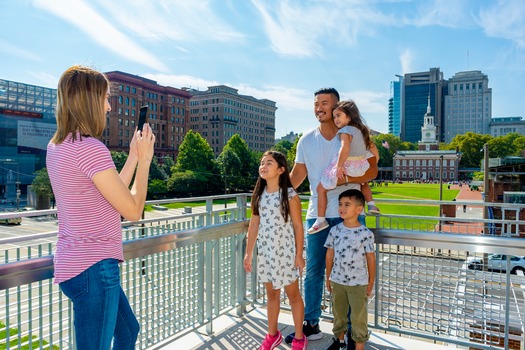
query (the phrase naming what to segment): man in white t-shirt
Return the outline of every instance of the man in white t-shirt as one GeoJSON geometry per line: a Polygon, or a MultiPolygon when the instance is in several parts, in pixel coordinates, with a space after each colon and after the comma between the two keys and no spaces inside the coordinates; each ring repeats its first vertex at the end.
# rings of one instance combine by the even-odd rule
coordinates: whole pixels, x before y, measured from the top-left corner
{"type": "MultiPolygon", "coordinates": [[[[338,154],[340,147],[340,138],[336,136],[338,129],[334,123],[332,114],[333,108],[339,100],[339,94],[335,88],[324,88],[314,92],[314,113],[319,122],[319,127],[304,134],[298,142],[295,163],[290,175],[293,187],[297,188],[308,175],[311,196],[306,217],[307,228],[311,227],[317,217],[317,196],[316,189],[321,177],[322,172],[328,167],[331,159],[338,154]]],[[[328,192],[328,203],[326,213],[326,219],[329,224],[327,228],[316,233],[307,235],[307,244],[306,273],[304,287],[305,313],[303,331],[308,340],[317,340],[323,337],[318,325],[321,312],[321,302],[324,286],[324,279],[326,263],[326,248],[324,247],[330,228],[343,221],[338,214],[338,197],[341,192],[352,188],[360,189],[360,184],[346,184],[328,192]]],[[[286,336],[286,342],[291,344],[294,334],[286,336]]]]}

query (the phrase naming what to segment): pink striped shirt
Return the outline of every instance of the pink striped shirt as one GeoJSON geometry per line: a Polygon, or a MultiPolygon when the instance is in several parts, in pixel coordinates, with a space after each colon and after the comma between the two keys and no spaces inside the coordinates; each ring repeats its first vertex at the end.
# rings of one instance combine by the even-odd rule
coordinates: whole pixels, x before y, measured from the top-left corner
{"type": "Polygon", "coordinates": [[[76,276],[101,260],[111,258],[123,261],[123,255],[121,221],[121,216],[101,194],[92,181],[95,173],[115,167],[109,151],[104,144],[94,137],[84,137],[80,141],[77,133],[77,140],[73,142],[70,134],[60,145],[49,143],[47,149],[47,168],[56,200],[59,226],[58,240],[54,257],[54,267],[55,283],[60,283],[76,276]]]}

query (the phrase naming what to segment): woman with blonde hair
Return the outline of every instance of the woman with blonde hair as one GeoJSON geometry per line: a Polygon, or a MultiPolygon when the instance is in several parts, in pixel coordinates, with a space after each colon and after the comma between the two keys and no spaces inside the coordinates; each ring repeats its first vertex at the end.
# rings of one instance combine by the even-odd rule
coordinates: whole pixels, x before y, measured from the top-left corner
{"type": "Polygon", "coordinates": [[[57,206],[59,231],[54,260],[54,276],[62,291],[73,303],[76,349],[109,349],[113,340],[113,349],[134,349],[140,327],[120,284],[119,263],[124,260],[122,241],[121,216],[134,222],[140,219],[146,198],[149,169],[152,160],[155,138],[149,125],[145,124],[142,131],[136,130],[130,145],[129,156],[121,172],[117,172],[108,148],[99,140],[106,126],[106,115],[111,109],[109,102],[110,90],[108,81],[104,74],[85,66],[72,66],[63,73],[58,83],[57,102],[57,130],[47,147],[47,166],[57,206]],[[128,189],[134,175],[133,185],[128,189]]]}

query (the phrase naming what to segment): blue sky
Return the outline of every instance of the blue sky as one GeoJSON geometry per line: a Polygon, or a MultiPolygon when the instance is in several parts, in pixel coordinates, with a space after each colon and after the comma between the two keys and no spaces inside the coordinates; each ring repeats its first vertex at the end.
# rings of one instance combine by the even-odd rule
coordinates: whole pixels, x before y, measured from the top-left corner
{"type": "Polygon", "coordinates": [[[276,138],[293,131],[301,133],[317,126],[313,113],[313,92],[321,87],[332,86],[338,89],[342,98],[354,98],[370,128],[383,132],[389,131],[387,111],[390,81],[397,79],[396,74],[425,71],[432,67],[440,67],[446,80],[459,71],[479,70],[488,75],[493,94],[493,116],[525,116],[525,0],[445,0],[439,1],[351,0],[42,0],[0,1],[0,20],[2,27],[0,38],[0,78],[55,88],[61,73],[72,64],[85,64],[102,71],[119,70],[156,80],[159,84],[177,87],[190,87],[204,90],[210,85],[223,84],[239,89],[239,93],[277,101],[276,138]]]}

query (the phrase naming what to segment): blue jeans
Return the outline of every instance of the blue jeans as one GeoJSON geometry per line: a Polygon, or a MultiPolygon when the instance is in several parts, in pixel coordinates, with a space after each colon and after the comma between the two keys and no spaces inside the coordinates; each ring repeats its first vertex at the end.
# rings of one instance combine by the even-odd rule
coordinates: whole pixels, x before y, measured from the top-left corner
{"type": "MultiPolygon", "coordinates": [[[[324,246],[329,232],[332,227],[342,222],[342,218],[326,218],[329,227],[314,234],[307,234],[306,274],[304,284],[305,320],[314,325],[318,323],[321,313],[321,304],[324,287],[326,263],[326,249],[324,246]]],[[[306,219],[307,229],[311,227],[314,223],[316,219],[306,219]]],[[[364,216],[359,216],[359,221],[364,225],[364,216]]]]}
{"type": "Polygon", "coordinates": [[[120,273],[117,259],[106,259],[97,263],[73,278],[59,284],[61,290],[73,302],[74,321],[76,345],[78,350],[109,350],[113,338],[113,349],[134,349],[140,327],[138,322],[120,285],[120,273]]]}

